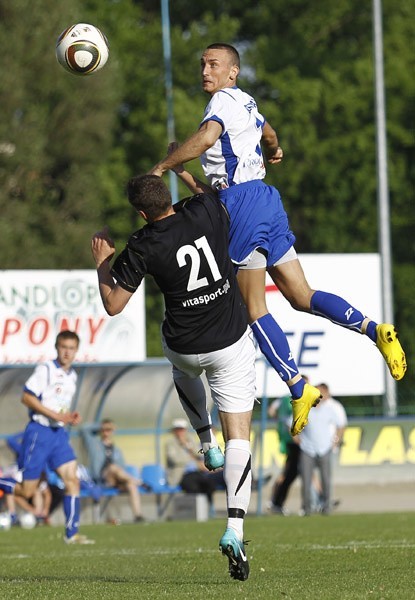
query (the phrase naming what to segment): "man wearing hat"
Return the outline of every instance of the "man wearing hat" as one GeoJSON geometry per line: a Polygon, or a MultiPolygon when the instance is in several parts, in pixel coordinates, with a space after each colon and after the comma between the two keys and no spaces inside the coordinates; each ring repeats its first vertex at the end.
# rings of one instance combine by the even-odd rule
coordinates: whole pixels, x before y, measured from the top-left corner
{"type": "Polygon", "coordinates": [[[211,506],[213,493],[216,488],[216,484],[214,480],[210,475],[210,471],[204,466],[203,456],[193,438],[188,431],[188,422],[184,419],[173,419],[171,430],[172,434],[166,444],[165,448],[168,480],[170,485],[180,485],[183,490],[187,493],[198,494],[206,494],[209,503],[211,506]]]}

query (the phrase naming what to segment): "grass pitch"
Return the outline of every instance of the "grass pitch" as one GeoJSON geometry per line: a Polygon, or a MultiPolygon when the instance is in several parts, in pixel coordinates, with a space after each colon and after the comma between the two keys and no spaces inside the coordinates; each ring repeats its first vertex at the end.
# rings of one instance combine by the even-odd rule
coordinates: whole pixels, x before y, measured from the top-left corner
{"type": "Polygon", "coordinates": [[[227,561],[218,550],[218,542],[224,530],[225,521],[218,518],[205,523],[187,522],[170,522],[118,526],[103,525],[83,527],[82,531],[97,541],[93,546],[65,546],[62,540],[62,528],[37,528],[29,531],[15,528],[7,532],[0,531],[0,589],[2,598],[25,600],[78,600],[151,599],[240,600],[249,599],[320,600],[379,599],[410,600],[415,599],[415,513],[387,513],[389,514],[313,516],[309,518],[269,516],[246,518],[245,533],[250,542],[246,549],[252,571],[247,582],[231,581],[227,571],[227,561]]]}

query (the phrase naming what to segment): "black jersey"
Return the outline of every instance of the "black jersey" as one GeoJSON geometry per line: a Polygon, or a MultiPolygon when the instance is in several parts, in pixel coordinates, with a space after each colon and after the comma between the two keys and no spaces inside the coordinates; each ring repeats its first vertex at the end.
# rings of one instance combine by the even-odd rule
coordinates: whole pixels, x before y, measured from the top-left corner
{"type": "Polygon", "coordinates": [[[222,349],[236,342],[243,334],[247,326],[247,313],[237,284],[234,268],[228,255],[228,216],[219,200],[204,194],[200,194],[179,205],[175,214],[146,225],[131,236],[126,247],[116,260],[111,273],[121,287],[132,293],[137,289],[146,273],[152,275],[164,296],[166,313],[162,329],[167,345],[174,351],[185,354],[204,353],[222,349]]]}

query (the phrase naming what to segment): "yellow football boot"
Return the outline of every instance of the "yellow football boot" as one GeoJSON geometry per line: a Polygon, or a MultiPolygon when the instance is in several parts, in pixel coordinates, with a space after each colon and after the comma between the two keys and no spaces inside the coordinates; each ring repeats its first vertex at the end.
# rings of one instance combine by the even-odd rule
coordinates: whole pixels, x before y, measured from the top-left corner
{"type": "Polygon", "coordinates": [[[319,390],[310,384],[306,383],[304,387],[303,393],[300,398],[291,400],[291,403],[293,411],[293,419],[291,429],[291,434],[294,436],[298,435],[308,423],[308,416],[311,408],[316,406],[320,402],[321,394],[319,390]]]}
{"type": "Polygon", "coordinates": [[[392,376],[395,380],[399,380],[403,378],[407,368],[406,359],[405,354],[398,339],[397,332],[392,324],[380,324],[376,326],[377,339],[376,345],[386,362],[392,376]]]}

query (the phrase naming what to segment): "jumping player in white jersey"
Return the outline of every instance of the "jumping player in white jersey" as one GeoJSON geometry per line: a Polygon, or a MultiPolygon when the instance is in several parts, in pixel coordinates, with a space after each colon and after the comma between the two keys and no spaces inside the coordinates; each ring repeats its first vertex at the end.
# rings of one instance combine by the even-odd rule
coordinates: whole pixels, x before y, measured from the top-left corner
{"type": "Polygon", "coordinates": [[[56,338],[57,358],[38,365],[24,385],[22,401],[29,409],[30,421],[25,430],[18,460],[18,466],[22,473],[22,482],[9,478],[0,478],[0,488],[6,493],[10,493],[30,499],[37,489],[42,474],[47,467],[56,472],[64,482],[65,492],[63,499],[63,506],[65,517],[65,534],[64,541],[68,544],[90,544],[95,542],[78,533],[80,516],[80,486],[77,474],[77,460],[64,425],[78,425],[81,420],[79,413],[70,409],[76,390],[77,375],[72,366],[79,344],[79,336],[74,332],[66,330],[60,332],[56,338]]]}
{"type": "Polygon", "coordinates": [[[243,581],[248,578],[249,567],[244,548],[243,533],[244,517],[248,509],[252,482],[250,440],[251,415],[255,398],[255,348],[245,309],[228,251],[229,216],[215,194],[199,195],[172,206],[170,191],[158,176],[145,175],[131,179],[128,185],[128,198],[135,210],[147,221],[146,225],[131,236],[126,247],[116,259],[111,270],[110,263],[116,250],[105,229],[92,237],[92,250],[98,274],[100,292],[104,307],[111,316],[121,312],[146,275],[152,275],[164,296],[166,310],[162,328],[163,350],[173,366],[173,378],[182,405],[201,442],[206,467],[211,471],[224,466],[228,513],[227,528],[220,541],[220,550],[228,557],[230,577],[243,581]],[[212,430],[211,416],[208,411],[205,389],[200,376],[205,371],[213,400],[218,408],[225,444],[225,459],[212,430]]]}
{"type": "MultiPolygon", "coordinates": [[[[267,271],[281,292],[293,308],[327,318],[336,324],[368,336],[377,346],[384,358],[394,379],[400,380],[406,372],[406,359],[393,325],[376,323],[342,298],[328,292],[312,290],[306,280],[294,248],[295,237],[289,227],[288,219],[278,190],[264,183],[265,169],[261,143],[264,147],[265,157],[271,165],[279,163],[283,156],[276,133],[259,111],[255,100],[236,86],[240,63],[238,52],[230,44],[211,44],[204,52],[201,61],[202,87],[211,97],[198,131],[154,167],[151,173],[161,176],[169,170],[200,156],[209,185],[217,191],[230,216],[230,257],[238,269],[238,282],[248,310],[251,326],[261,351],[288,386],[292,397],[293,412],[292,435],[298,434],[306,424],[310,409],[319,402],[320,392],[301,378],[285,335],[268,310],[265,298],[265,276],[267,271]]],[[[194,192],[206,188],[203,184],[191,187],[194,192]]],[[[186,183],[187,174],[182,172],[181,176],[186,183]]]]}

